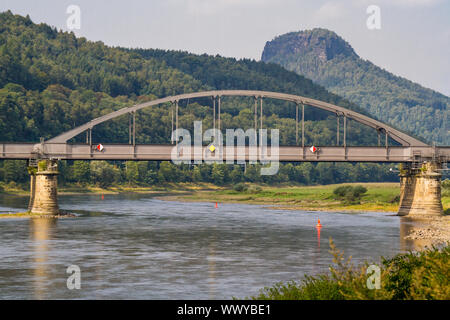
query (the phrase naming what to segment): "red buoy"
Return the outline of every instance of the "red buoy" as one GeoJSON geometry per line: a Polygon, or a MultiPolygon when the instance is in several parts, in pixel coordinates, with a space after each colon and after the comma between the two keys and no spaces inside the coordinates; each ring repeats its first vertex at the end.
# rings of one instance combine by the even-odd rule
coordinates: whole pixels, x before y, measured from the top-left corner
{"type": "Polygon", "coordinates": [[[320,222],[320,219],[318,219],[318,223],[316,224],[316,228],[321,228],[322,226],[320,222]]]}

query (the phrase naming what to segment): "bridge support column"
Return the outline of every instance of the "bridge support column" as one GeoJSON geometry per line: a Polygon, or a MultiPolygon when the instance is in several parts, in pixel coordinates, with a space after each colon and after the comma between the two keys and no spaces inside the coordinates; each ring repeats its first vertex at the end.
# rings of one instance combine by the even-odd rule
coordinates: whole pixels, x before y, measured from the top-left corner
{"type": "Polygon", "coordinates": [[[436,169],[440,169],[440,164],[436,162],[424,162],[420,168],[416,169],[410,168],[402,168],[400,171],[400,185],[401,189],[399,210],[398,211],[398,215],[403,216],[407,215],[411,216],[418,215],[443,215],[443,208],[441,200],[441,173],[436,169]]]}
{"type": "Polygon", "coordinates": [[[30,188],[30,199],[28,209],[30,213],[35,214],[55,215],[59,213],[59,209],[57,201],[57,175],[59,174],[57,168],[57,162],[52,160],[42,160],[38,162],[38,168],[29,168],[31,185],[30,188]]]}

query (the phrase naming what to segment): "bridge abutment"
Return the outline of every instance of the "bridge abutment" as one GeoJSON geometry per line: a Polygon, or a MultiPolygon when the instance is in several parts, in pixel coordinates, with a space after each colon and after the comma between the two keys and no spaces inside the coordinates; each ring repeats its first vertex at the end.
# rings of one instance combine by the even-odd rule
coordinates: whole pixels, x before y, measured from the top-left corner
{"type": "Polygon", "coordinates": [[[438,162],[431,161],[433,162],[424,162],[420,168],[403,167],[400,172],[400,185],[401,189],[400,198],[400,204],[398,212],[398,215],[402,216],[427,215],[443,215],[443,208],[441,200],[441,180],[442,174],[437,170],[441,168],[438,162]]]}
{"type": "Polygon", "coordinates": [[[57,201],[57,176],[59,173],[57,167],[57,162],[53,160],[41,160],[38,164],[37,168],[29,168],[30,178],[30,199],[28,207],[28,211],[33,214],[55,215],[59,213],[59,209],[57,201]]]}

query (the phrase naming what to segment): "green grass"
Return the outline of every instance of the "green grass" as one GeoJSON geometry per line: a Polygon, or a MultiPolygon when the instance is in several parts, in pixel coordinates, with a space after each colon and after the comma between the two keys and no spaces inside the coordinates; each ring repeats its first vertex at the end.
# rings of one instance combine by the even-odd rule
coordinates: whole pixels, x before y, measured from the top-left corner
{"type": "MultiPolygon", "coordinates": [[[[148,186],[137,186],[122,184],[107,188],[102,188],[94,185],[72,184],[67,184],[58,186],[58,194],[99,194],[103,193],[107,194],[130,193],[148,193],[171,192],[177,193],[178,192],[194,192],[200,190],[216,190],[220,187],[207,183],[168,183],[167,184],[148,186]]],[[[0,193],[16,195],[29,195],[29,185],[12,183],[6,184],[0,182],[0,193]]]]}
{"type": "Polygon", "coordinates": [[[182,199],[197,201],[240,202],[259,204],[268,204],[277,205],[287,209],[311,209],[318,210],[323,209],[326,205],[326,209],[377,211],[396,211],[398,207],[398,200],[400,188],[398,183],[356,183],[344,185],[362,185],[368,189],[367,193],[362,196],[359,204],[349,204],[339,200],[333,193],[334,188],[345,184],[335,185],[313,186],[262,186],[262,191],[252,191],[251,185],[249,190],[240,192],[227,188],[211,191],[199,191],[192,194],[178,197],[182,199]]]}

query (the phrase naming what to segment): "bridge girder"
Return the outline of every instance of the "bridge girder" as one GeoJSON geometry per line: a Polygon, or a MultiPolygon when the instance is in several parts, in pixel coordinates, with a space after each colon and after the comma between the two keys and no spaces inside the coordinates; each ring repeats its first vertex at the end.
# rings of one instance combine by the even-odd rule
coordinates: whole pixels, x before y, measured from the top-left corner
{"type": "MultiPolygon", "coordinates": [[[[102,151],[97,150],[95,145],[83,144],[49,143],[43,145],[43,159],[66,160],[144,160],[169,161],[173,159],[173,153],[176,149],[180,156],[174,160],[199,161],[219,160],[228,161],[243,161],[261,160],[286,162],[373,162],[398,162],[409,163],[411,167],[418,166],[425,161],[434,161],[444,164],[450,160],[450,147],[414,147],[392,146],[386,147],[326,146],[319,146],[317,152],[312,152],[309,147],[295,146],[278,146],[278,156],[273,158],[272,146],[265,147],[269,160],[262,155],[260,147],[246,147],[224,146],[221,151],[222,158],[217,159],[211,153],[206,146],[202,146],[200,151],[196,150],[195,146],[138,144],[105,144],[102,151]]],[[[30,143],[0,143],[0,159],[30,159],[35,157],[34,144],[30,143]]]]}
{"type": "MultiPolygon", "coordinates": [[[[268,98],[289,101],[298,104],[308,105],[340,115],[354,120],[377,130],[386,132],[390,137],[405,147],[409,147],[413,146],[418,147],[428,146],[427,144],[381,122],[359,113],[339,106],[318,100],[296,95],[266,91],[250,90],[216,90],[209,91],[190,93],[172,96],[154,100],[115,111],[92,120],[87,123],[70,130],[46,141],[45,143],[65,143],[70,139],[89,129],[92,130],[93,127],[104,122],[126,114],[135,112],[141,109],[169,102],[175,103],[181,100],[207,97],[238,96],[268,98]]],[[[39,144],[35,146],[39,149],[39,144]]]]}

